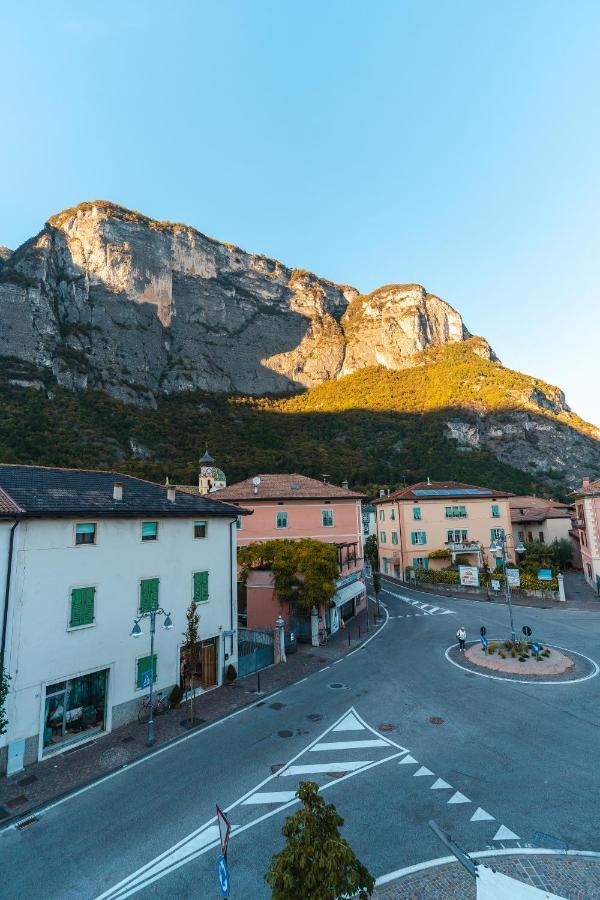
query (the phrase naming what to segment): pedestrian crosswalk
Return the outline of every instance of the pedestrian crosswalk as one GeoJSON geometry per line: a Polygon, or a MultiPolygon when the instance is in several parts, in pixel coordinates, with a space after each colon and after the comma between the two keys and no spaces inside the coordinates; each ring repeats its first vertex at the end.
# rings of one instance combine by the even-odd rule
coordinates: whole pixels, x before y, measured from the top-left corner
{"type": "Polygon", "coordinates": [[[407,605],[408,609],[401,613],[390,613],[390,618],[406,618],[430,615],[442,615],[457,614],[452,610],[401,594],[386,588],[381,591],[401,601],[407,605]]]}

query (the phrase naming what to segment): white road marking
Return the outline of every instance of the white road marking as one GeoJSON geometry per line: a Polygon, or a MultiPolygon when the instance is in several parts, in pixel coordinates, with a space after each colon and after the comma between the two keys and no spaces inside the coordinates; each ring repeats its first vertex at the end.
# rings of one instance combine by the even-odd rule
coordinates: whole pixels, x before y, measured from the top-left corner
{"type": "Polygon", "coordinates": [[[471,818],[470,821],[475,821],[494,820],[495,817],[492,816],[481,808],[479,806],[476,811],[471,818]]]}
{"type": "Polygon", "coordinates": [[[347,715],[331,730],[335,732],[339,731],[358,730],[365,730],[365,728],[354,714],[351,713],[347,715]]]}
{"type": "Polygon", "coordinates": [[[310,752],[321,751],[325,751],[369,748],[387,746],[387,742],[381,739],[365,739],[365,740],[330,742],[320,743],[311,748],[310,752]]]}
{"type": "Polygon", "coordinates": [[[420,769],[415,772],[413,777],[428,776],[434,775],[434,773],[430,770],[424,766],[421,766],[420,769]]]}
{"type": "Polygon", "coordinates": [[[283,777],[296,775],[326,773],[352,771],[361,768],[370,764],[373,760],[363,760],[359,761],[341,761],[332,763],[310,764],[292,766],[277,773],[277,777],[283,777]]]}
{"type": "Polygon", "coordinates": [[[449,804],[454,804],[469,803],[471,802],[465,795],[458,791],[446,802],[449,804]]]}
{"type": "MultiPolygon", "coordinates": [[[[551,685],[555,686],[572,685],[586,681],[597,676],[600,672],[600,668],[594,660],[577,651],[572,650],[555,645],[551,645],[559,650],[563,650],[567,653],[571,653],[581,657],[588,661],[593,667],[592,672],[579,678],[575,679],[560,681],[541,681],[536,679],[535,686],[542,685],[551,685]]],[[[465,667],[450,658],[450,651],[458,646],[458,644],[453,644],[446,649],[445,656],[448,662],[462,670],[492,680],[509,681],[515,684],[532,684],[532,679],[527,680],[512,678],[489,674],[465,667]]]]}
{"type": "Polygon", "coordinates": [[[429,611],[430,613],[434,613],[440,610],[440,608],[436,607],[432,607],[429,611]]]}
{"type": "Polygon", "coordinates": [[[493,839],[494,841],[513,840],[520,840],[520,837],[503,825],[501,825],[493,839]]]}
{"type": "Polygon", "coordinates": [[[387,588],[382,588],[383,592],[400,600],[407,604],[420,609],[423,610],[425,615],[437,615],[456,614],[456,611],[439,607],[433,605],[395,592],[387,588]]]}
{"type": "Polygon", "coordinates": [[[405,764],[417,764],[418,766],[418,761],[414,759],[411,755],[406,755],[399,763],[400,765],[405,764]]]}
{"type": "Polygon", "coordinates": [[[448,789],[452,789],[452,786],[442,779],[438,778],[431,787],[430,789],[433,790],[448,789]]]}
{"type": "Polygon", "coordinates": [[[245,800],[242,801],[242,805],[281,803],[285,803],[295,798],[296,792],[294,791],[279,791],[277,792],[272,792],[256,793],[245,800]]]}

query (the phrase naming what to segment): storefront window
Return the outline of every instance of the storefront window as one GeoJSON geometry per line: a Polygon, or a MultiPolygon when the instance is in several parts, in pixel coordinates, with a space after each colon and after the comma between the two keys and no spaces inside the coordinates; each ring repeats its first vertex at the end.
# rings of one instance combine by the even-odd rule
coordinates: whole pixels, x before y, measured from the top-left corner
{"type": "Polygon", "coordinates": [[[106,701],[108,677],[108,670],[103,670],[66,681],[47,686],[46,690],[43,747],[45,753],[77,741],[95,732],[104,731],[106,722],[106,701]]]}

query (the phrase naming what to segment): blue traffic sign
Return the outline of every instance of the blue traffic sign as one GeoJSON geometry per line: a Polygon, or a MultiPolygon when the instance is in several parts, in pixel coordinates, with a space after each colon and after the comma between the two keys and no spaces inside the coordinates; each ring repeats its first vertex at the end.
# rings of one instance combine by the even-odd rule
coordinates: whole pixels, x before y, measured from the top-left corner
{"type": "Polygon", "coordinates": [[[536,655],[540,653],[540,646],[539,644],[534,642],[533,644],[532,642],[532,649],[533,651],[536,655]]]}
{"type": "Polygon", "coordinates": [[[141,686],[143,688],[149,688],[151,684],[152,675],[153,674],[149,671],[142,673],[141,686]]]}
{"type": "Polygon", "coordinates": [[[481,636],[480,640],[483,648],[486,649],[488,645],[488,641],[486,637],[482,636],[481,636]]]}
{"type": "Polygon", "coordinates": [[[219,854],[217,862],[217,871],[221,890],[223,897],[227,898],[229,894],[229,878],[226,858],[221,854],[219,854]]]}

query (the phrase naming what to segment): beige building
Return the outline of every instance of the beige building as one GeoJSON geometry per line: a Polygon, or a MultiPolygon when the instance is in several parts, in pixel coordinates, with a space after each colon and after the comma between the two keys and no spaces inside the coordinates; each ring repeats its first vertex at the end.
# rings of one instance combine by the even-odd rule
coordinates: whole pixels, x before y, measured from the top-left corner
{"type": "Polygon", "coordinates": [[[485,565],[496,566],[496,560],[489,552],[490,543],[503,534],[508,535],[508,553],[514,560],[514,550],[511,545],[510,493],[456,482],[434,482],[429,481],[416,484],[374,501],[377,519],[380,570],[385,574],[405,579],[407,568],[437,569],[446,567],[459,557],[467,564],[481,567],[485,565]],[[438,555],[440,550],[447,553],[438,555]]]}
{"type": "Polygon", "coordinates": [[[515,542],[521,541],[525,543],[535,541],[549,544],[556,540],[566,539],[572,542],[572,518],[575,514],[574,507],[568,504],[533,496],[513,496],[509,500],[513,535],[515,542]]]}

